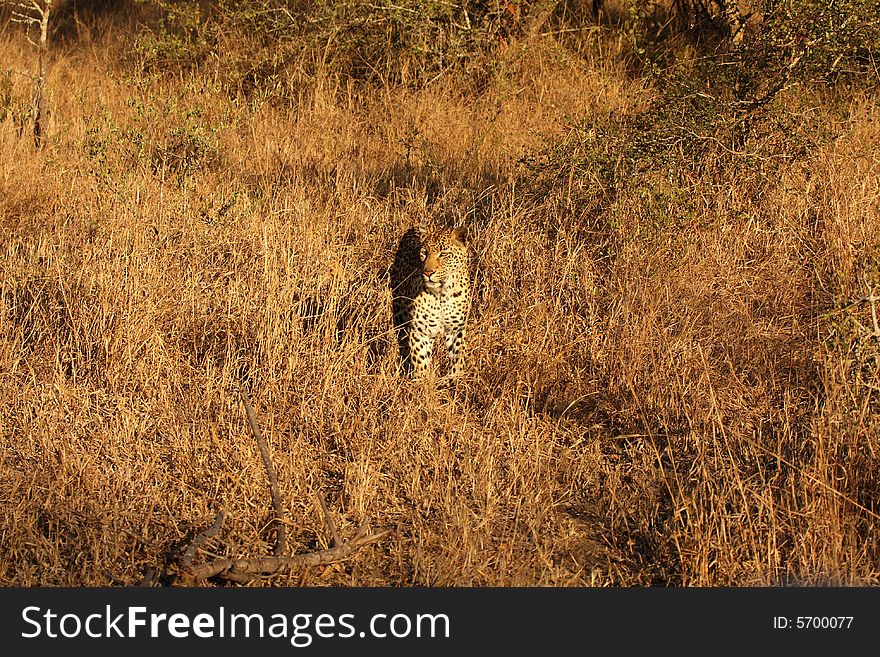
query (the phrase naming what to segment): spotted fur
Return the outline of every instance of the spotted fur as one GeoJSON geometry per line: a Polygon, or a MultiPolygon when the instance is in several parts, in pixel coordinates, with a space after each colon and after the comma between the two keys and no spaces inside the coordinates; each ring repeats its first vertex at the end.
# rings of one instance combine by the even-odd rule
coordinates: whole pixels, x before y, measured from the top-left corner
{"type": "Polygon", "coordinates": [[[450,229],[446,228],[424,235],[412,227],[401,238],[391,273],[394,324],[400,348],[400,355],[404,372],[411,372],[417,376],[424,374],[431,363],[436,338],[443,336],[449,355],[452,376],[458,376],[463,370],[463,353],[465,345],[466,322],[470,303],[470,291],[466,234],[463,228],[450,229]]]}

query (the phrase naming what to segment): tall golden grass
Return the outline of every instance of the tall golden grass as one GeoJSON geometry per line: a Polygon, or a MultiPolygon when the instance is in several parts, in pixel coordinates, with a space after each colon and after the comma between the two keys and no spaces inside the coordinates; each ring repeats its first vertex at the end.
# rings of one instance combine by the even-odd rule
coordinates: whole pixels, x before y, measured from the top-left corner
{"type": "MultiPolygon", "coordinates": [[[[299,553],[324,547],[328,539],[313,492],[322,490],[344,536],[366,519],[391,534],[343,563],[265,580],[273,585],[769,585],[795,583],[875,584],[880,576],[878,363],[869,296],[880,282],[880,108],[872,92],[829,89],[808,110],[835,133],[756,192],[750,180],[695,173],[682,191],[689,209],[656,218],[639,195],[624,196],[590,223],[570,210],[571,179],[537,195],[522,159],[563,138],[573,122],[632,114],[656,93],[597,28],[577,56],[551,35],[534,38],[502,58],[478,93],[457,78],[441,78],[426,87],[358,87],[319,69],[296,104],[230,95],[207,68],[162,75],[124,66],[124,38],[112,31],[55,49],[48,79],[53,117],[47,148],[37,153],[11,109],[0,122],[0,515],[0,581],[5,585],[129,585],[168,560],[187,533],[226,511],[224,530],[206,546],[215,555],[244,556],[270,553],[272,512],[263,466],[234,389],[247,386],[272,452],[290,520],[288,543],[299,553]],[[451,220],[470,225],[475,281],[466,375],[453,392],[435,378],[415,382],[398,377],[387,274],[398,238],[412,223],[451,220]]],[[[0,33],[0,69],[32,70],[33,52],[18,31],[0,33]]],[[[31,91],[26,77],[11,75],[12,101],[24,103],[31,91]]]]}

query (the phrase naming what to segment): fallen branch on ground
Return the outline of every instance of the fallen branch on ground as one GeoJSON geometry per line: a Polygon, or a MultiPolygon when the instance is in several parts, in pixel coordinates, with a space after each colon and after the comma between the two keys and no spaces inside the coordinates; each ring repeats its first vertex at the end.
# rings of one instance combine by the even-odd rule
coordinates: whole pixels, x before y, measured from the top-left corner
{"type": "Polygon", "coordinates": [[[329,549],[284,557],[272,556],[232,559],[224,558],[189,567],[185,572],[196,581],[218,576],[231,581],[246,582],[260,576],[288,573],[295,568],[329,564],[344,560],[361,547],[378,541],[390,532],[386,531],[368,535],[368,525],[364,523],[352,539],[329,549]]]}
{"type": "MultiPolygon", "coordinates": [[[[215,577],[239,583],[247,583],[258,577],[288,573],[297,568],[330,564],[344,560],[362,547],[373,543],[385,537],[389,532],[369,533],[369,523],[364,522],[350,540],[342,542],[325,500],[320,491],[314,491],[333,545],[328,549],[287,556],[286,530],[282,501],[279,489],[277,476],[266,441],[260,430],[254,410],[246,393],[240,389],[241,397],[252,433],[258,444],[267,474],[277,528],[274,555],[244,558],[220,558],[202,563],[195,563],[196,556],[207,540],[217,535],[224,520],[224,512],[218,513],[210,527],[194,534],[188,545],[182,550],[170,577],[166,576],[172,583],[178,580],[198,584],[215,577]]],[[[142,585],[151,586],[156,579],[154,574],[143,578],[142,585]]]]}

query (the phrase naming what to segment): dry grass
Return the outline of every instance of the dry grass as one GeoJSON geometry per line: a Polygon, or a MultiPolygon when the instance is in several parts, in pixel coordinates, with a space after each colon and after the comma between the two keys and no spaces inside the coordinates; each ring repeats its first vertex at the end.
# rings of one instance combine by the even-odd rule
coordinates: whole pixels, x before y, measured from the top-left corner
{"type": "MultiPolygon", "coordinates": [[[[312,492],[323,490],[344,536],[367,518],[391,535],[343,564],[268,580],[271,585],[736,585],[802,582],[877,583],[880,572],[877,494],[880,470],[876,343],[863,338],[856,321],[870,327],[870,306],[841,306],[866,294],[880,273],[880,110],[875,97],[854,92],[836,139],[827,141],[756,194],[751,182],[695,176],[685,189],[688,212],[672,210],[659,225],[641,198],[621,198],[592,230],[565,209],[569,188],[535,196],[519,159],[563,135],[569,120],[632,113],[654,93],[613,54],[614,43],[593,39],[594,58],[577,58],[550,38],[537,40],[497,68],[487,88],[475,94],[444,78],[424,89],[358,89],[319,72],[299,105],[280,105],[231,99],[207,73],[155,76],[120,70],[113,39],[106,37],[55,53],[49,82],[55,118],[47,150],[36,154],[10,115],[0,123],[0,489],[0,581],[5,585],[130,585],[163,560],[192,527],[202,527],[222,508],[228,521],[209,549],[228,556],[268,554],[273,534],[266,476],[233,387],[246,383],[272,450],[291,521],[288,540],[296,551],[315,549],[328,541],[312,492]],[[453,394],[437,380],[416,382],[398,379],[386,275],[399,236],[411,223],[444,215],[464,219],[471,225],[476,279],[468,374],[453,394]]],[[[0,39],[0,69],[29,69],[31,53],[17,34],[0,39]]],[[[13,77],[15,98],[27,97],[26,80],[13,77]]]]}

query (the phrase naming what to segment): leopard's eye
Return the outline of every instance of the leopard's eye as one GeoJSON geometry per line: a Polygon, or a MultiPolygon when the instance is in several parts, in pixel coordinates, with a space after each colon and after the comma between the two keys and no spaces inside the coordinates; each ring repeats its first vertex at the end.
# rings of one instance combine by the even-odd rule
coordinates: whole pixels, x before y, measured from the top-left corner
{"type": "Polygon", "coordinates": [[[425,248],[423,246],[420,251],[420,260],[425,261],[427,257],[427,252],[425,248]]]}

